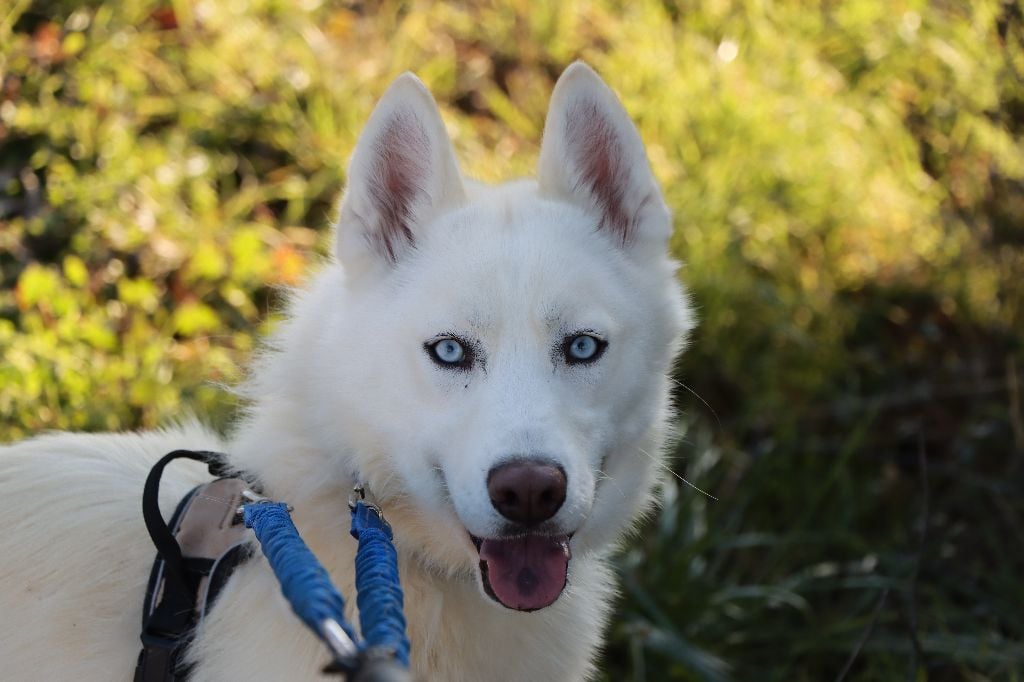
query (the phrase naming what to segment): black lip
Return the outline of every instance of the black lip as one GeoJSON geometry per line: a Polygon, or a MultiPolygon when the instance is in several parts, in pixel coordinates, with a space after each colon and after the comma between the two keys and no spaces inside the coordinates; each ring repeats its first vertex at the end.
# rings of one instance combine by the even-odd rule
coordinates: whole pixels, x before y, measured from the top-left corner
{"type": "Polygon", "coordinates": [[[486,595],[495,602],[506,608],[509,608],[499,600],[492,587],[489,580],[489,570],[486,562],[482,560],[478,562],[483,586],[486,595]]]}
{"type": "MultiPolygon", "coordinates": [[[[478,563],[479,568],[485,593],[489,597],[495,602],[504,606],[497,597],[493,590],[489,580],[489,573],[486,561],[481,559],[478,563]]],[[[468,534],[479,555],[483,539],[472,534],[468,534]]]]}

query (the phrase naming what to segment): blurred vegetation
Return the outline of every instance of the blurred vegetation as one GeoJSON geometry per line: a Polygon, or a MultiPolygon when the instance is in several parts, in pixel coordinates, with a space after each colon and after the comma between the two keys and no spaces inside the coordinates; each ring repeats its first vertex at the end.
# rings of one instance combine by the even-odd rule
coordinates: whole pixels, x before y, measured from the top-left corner
{"type": "Polygon", "coordinates": [[[0,441],[58,427],[93,430],[150,427],[190,410],[226,426],[236,405],[221,386],[236,381],[261,328],[272,325],[280,287],[298,283],[326,248],[327,228],[356,134],[389,79],[412,67],[438,97],[466,173],[492,181],[532,172],[551,84],[567,63],[582,56],[606,77],[637,121],[678,221],[674,244],[702,320],[678,375],[687,436],[679,446],[674,470],[718,499],[710,499],[681,484],[665,489],[665,506],[620,557],[626,585],[602,667],[608,680],[1024,680],[1024,154],[1024,13],[1017,2],[756,0],[380,3],[261,0],[127,0],[107,3],[11,1],[0,12],[0,441]]]}

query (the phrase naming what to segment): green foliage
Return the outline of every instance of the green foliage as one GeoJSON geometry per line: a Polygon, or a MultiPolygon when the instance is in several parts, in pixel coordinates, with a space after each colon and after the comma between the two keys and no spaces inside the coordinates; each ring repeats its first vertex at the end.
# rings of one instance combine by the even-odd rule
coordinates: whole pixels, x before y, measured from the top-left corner
{"type": "Polygon", "coordinates": [[[620,558],[627,587],[604,664],[609,679],[833,680],[862,642],[847,679],[1019,679],[1024,668],[1024,476],[1024,431],[1020,392],[1024,342],[1024,30],[1021,6],[1008,0],[974,2],[743,0],[594,2],[323,3],[318,0],[16,2],[0,12],[0,441],[58,427],[91,430],[150,427],[190,410],[225,426],[235,406],[223,385],[237,381],[257,335],[273,324],[278,289],[298,283],[324,250],[347,155],[373,104],[394,75],[412,67],[436,93],[466,173],[492,181],[532,172],[551,85],[566,64],[581,56],[602,72],[635,117],[678,223],[673,241],[702,320],[679,376],[716,411],[680,388],[689,435],[678,448],[677,471],[719,499],[669,485],[664,508],[620,558]]]}

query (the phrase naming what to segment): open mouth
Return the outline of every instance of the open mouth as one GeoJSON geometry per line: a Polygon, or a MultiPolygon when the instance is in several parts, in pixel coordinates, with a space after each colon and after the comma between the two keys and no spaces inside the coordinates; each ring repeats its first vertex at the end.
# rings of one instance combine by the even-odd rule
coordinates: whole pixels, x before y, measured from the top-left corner
{"type": "Polygon", "coordinates": [[[503,538],[483,539],[470,536],[479,553],[479,563],[484,590],[490,597],[507,608],[522,611],[534,611],[548,606],[557,600],[567,584],[568,563],[571,557],[569,543],[571,535],[555,536],[530,533],[503,538]]]}

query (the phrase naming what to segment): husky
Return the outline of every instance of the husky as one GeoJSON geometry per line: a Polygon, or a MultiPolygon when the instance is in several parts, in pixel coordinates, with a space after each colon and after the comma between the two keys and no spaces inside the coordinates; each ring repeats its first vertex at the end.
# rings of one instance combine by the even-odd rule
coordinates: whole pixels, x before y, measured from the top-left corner
{"type": "MultiPolygon", "coordinates": [[[[226,452],[231,466],[262,481],[267,496],[293,505],[294,523],[344,595],[354,596],[354,541],[347,534],[347,499],[355,481],[363,483],[394,529],[417,680],[590,680],[617,590],[609,559],[617,543],[653,503],[672,418],[670,373],[694,320],[667,246],[673,224],[636,127],[613,92],[588,65],[576,62],[561,75],[551,97],[535,178],[488,186],[463,179],[436,103],[414,74],[401,75],[382,96],[355,147],[339,212],[333,257],[289,303],[288,315],[241,387],[249,406],[226,440],[196,422],[144,433],[46,435],[0,448],[0,676],[7,680],[130,680],[139,650],[140,613],[154,552],[139,509],[143,483],[153,462],[173,449],[199,449],[226,452]]],[[[266,561],[258,552],[235,570],[215,605],[194,632],[186,656],[196,681],[320,679],[327,651],[290,611],[266,561]]],[[[199,464],[169,466],[160,495],[165,519],[191,487],[210,479],[199,464]]]]}

